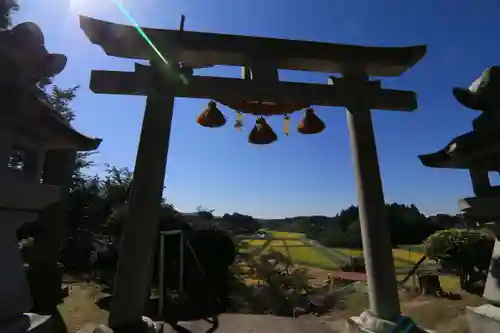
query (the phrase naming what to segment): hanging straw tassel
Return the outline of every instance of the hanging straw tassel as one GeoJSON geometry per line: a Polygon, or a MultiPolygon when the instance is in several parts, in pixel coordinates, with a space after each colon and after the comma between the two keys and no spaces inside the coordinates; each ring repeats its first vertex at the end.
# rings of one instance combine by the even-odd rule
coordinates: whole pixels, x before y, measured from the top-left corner
{"type": "Polygon", "coordinates": [[[196,120],[198,124],[205,127],[214,128],[223,126],[227,122],[222,112],[218,109],[216,104],[214,101],[210,101],[206,109],[198,116],[196,120]]]}
{"type": "Polygon", "coordinates": [[[297,131],[302,134],[316,134],[322,132],[325,128],[326,127],[324,123],[315,113],[312,108],[308,108],[304,117],[298,126],[297,131]]]}
{"type": "Polygon", "coordinates": [[[287,137],[290,133],[290,118],[289,116],[285,114],[284,119],[283,132],[287,137]]]}
{"type": "Polygon", "coordinates": [[[272,129],[267,123],[264,118],[261,117],[256,120],[256,124],[252,130],[249,135],[249,142],[253,144],[263,145],[272,143],[277,140],[277,136],[272,129]]]}
{"type": "Polygon", "coordinates": [[[241,112],[237,112],[236,120],[234,126],[234,127],[236,130],[241,132],[243,129],[243,114],[241,112]]]}

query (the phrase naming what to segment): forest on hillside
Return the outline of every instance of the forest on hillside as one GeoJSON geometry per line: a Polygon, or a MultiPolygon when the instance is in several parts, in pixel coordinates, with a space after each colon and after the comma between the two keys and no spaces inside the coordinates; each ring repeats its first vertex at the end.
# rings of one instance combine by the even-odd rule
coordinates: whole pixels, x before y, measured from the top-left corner
{"type": "MultiPolygon", "coordinates": [[[[298,232],[303,233],[309,238],[316,240],[326,246],[331,247],[340,247],[357,248],[361,247],[361,234],[358,207],[353,205],[343,210],[333,217],[319,216],[304,216],[281,219],[259,220],[262,227],[280,231],[298,232]]],[[[412,244],[420,244],[430,235],[439,230],[456,227],[460,228],[475,227],[477,222],[462,214],[456,215],[440,214],[427,217],[419,211],[416,205],[407,205],[395,203],[386,204],[386,209],[391,235],[391,240],[394,246],[412,244]]]]}

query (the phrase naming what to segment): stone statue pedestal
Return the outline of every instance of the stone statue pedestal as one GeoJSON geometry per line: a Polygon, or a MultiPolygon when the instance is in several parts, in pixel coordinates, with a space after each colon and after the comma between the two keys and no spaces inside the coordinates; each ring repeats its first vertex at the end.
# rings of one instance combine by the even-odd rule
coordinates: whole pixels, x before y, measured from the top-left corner
{"type": "MultiPolygon", "coordinates": [[[[472,197],[459,200],[459,206],[461,210],[474,217],[481,219],[490,219],[495,222],[484,223],[486,224],[482,225],[492,231],[496,238],[489,269],[483,297],[487,299],[491,304],[500,306],[500,217],[500,197],[488,197],[484,198],[480,197],[472,197]]],[[[492,312],[488,309],[488,313],[492,312]]]]}
{"type": "Polygon", "coordinates": [[[1,325],[0,329],[2,333],[18,333],[22,332],[39,333],[52,333],[52,328],[50,324],[50,316],[45,316],[32,313],[26,313],[16,317],[1,325]]]}
{"type": "MultiPolygon", "coordinates": [[[[494,232],[497,237],[494,247],[491,260],[484,292],[483,295],[492,305],[500,306],[500,244],[499,235],[500,223],[492,223],[485,225],[488,227],[494,232]]],[[[500,319],[500,308],[498,308],[499,314],[500,319]]]]}
{"type": "Polygon", "coordinates": [[[396,322],[393,322],[377,318],[369,311],[365,311],[358,317],[351,317],[346,322],[346,333],[378,333],[401,332],[409,333],[430,332],[417,326],[410,318],[402,315],[400,317],[396,322]]]}
{"type": "Polygon", "coordinates": [[[471,333],[487,333],[500,332],[500,239],[500,206],[500,197],[472,197],[459,200],[459,206],[461,210],[466,212],[472,216],[483,219],[488,218],[499,222],[495,222],[485,223],[484,226],[491,230],[495,234],[496,238],[489,270],[484,292],[482,296],[490,302],[489,304],[477,307],[468,307],[466,312],[471,333]]]}
{"type": "Polygon", "coordinates": [[[31,310],[32,302],[20,252],[16,232],[23,223],[29,222],[37,218],[37,211],[58,200],[59,193],[57,187],[43,185],[32,181],[32,179],[23,179],[19,173],[12,170],[8,170],[0,177],[0,205],[1,209],[0,214],[0,267],[8,274],[0,274],[0,324],[0,332],[19,332],[28,331],[32,325],[30,318],[36,318],[39,323],[41,317],[31,316],[23,314],[31,310]]]}

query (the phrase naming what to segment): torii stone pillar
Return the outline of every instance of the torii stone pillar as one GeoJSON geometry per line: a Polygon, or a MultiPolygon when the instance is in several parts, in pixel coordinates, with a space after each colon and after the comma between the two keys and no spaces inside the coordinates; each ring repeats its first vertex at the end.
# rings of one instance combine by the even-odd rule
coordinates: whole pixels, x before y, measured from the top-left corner
{"type": "Polygon", "coordinates": [[[159,72],[160,68],[156,67],[154,75],[150,84],[137,154],[129,200],[129,212],[127,221],[124,228],[112,299],[109,326],[115,329],[132,325],[141,317],[150,293],[151,266],[153,262],[153,249],[158,232],[161,200],[164,187],[165,173],[173,112],[174,96],[169,90],[163,75],[159,72]]]}
{"type": "Polygon", "coordinates": [[[358,201],[359,215],[362,237],[363,248],[369,292],[370,309],[377,318],[393,322],[397,320],[400,315],[400,308],[397,285],[390,238],[390,232],[385,209],[385,203],[380,173],[375,139],[370,108],[364,103],[368,78],[365,74],[347,74],[345,77],[348,87],[345,92],[348,105],[346,111],[358,201]]]}

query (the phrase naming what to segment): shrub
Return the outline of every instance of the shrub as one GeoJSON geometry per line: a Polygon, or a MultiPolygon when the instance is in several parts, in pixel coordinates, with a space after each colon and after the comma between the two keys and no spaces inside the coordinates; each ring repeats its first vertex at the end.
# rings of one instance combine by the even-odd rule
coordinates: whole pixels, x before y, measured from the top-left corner
{"type": "Polygon", "coordinates": [[[341,267],[343,271],[352,272],[364,272],[366,271],[364,257],[362,256],[351,256],[350,259],[349,263],[342,266],[341,267]]]}
{"type": "Polygon", "coordinates": [[[450,229],[446,229],[437,232],[430,236],[425,242],[425,256],[438,262],[443,268],[455,271],[460,275],[461,287],[466,290],[476,283],[485,281],[491,258],[494,243],[494,239],[489,232],[482,230],[450,229]]]}

